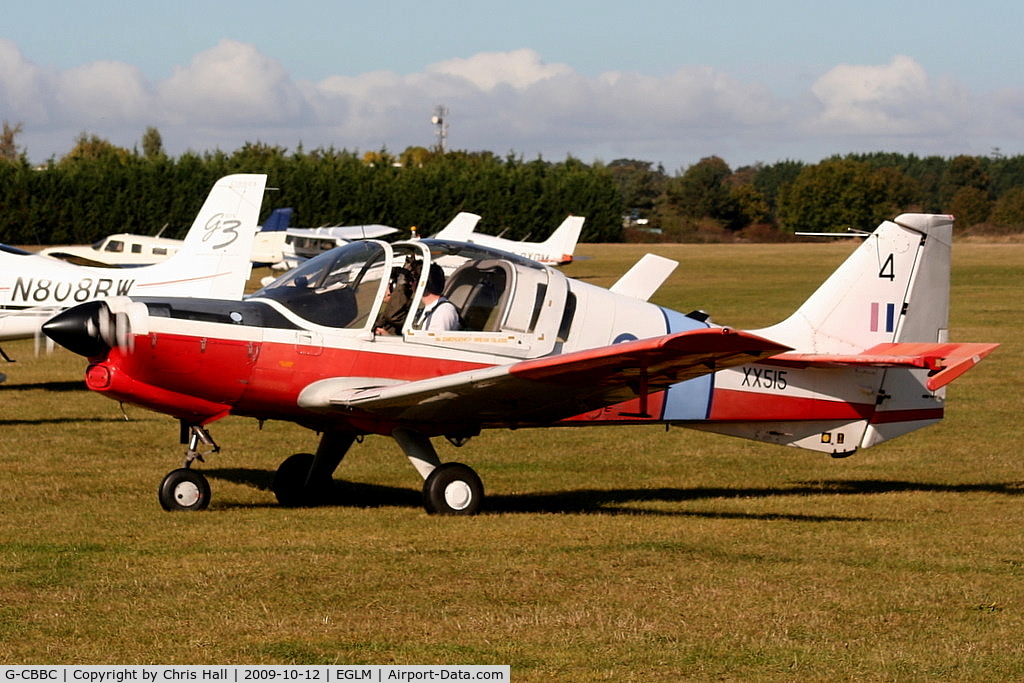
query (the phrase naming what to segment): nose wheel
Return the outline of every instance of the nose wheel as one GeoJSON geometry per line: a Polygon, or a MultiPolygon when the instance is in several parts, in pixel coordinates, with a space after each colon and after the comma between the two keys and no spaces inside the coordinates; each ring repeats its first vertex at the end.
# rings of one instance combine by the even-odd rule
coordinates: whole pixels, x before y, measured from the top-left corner
{"type": "Polygon", "coordinates": [[[206,477],[198,471],[185,468],[181,468],[172,471],[164,478],[159,490],[159,499],[164,511],[197,511],[206,509],[210,501],[211,491],[209,483],[206,477]]]}
{"type": "Polygon", "coordinates": [[[189,425],[183,422],[181,426],[182,442],[189,445],[183,467],[172,471],[163,479],[158,492],[160,504],[167,511],[198,511],[206,509],[209,505],[211,497],[211,489],[207,478],[200,472],[189,468],[194,460],[203,461],[203,455],[216,452],[220,449],[204,427],[196,425],[189,425]],[[198,450],[201,444],[210,446],[211,450],[202,453],[198,450]]]}

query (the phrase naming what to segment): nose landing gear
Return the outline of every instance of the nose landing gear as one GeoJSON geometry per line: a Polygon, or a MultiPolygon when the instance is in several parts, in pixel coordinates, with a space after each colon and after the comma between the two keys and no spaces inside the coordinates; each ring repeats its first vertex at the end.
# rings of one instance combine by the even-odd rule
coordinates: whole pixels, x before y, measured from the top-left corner
{"type": "Polygon", "coordinates": [[[169,473],[162,481],[158,494],[161,507],[167,511],[199,511],[208,508],[211,496],[211,489],[207,478],[200,472],[190,469],[191,465],[195,460],[204,461],[204,455],[216,452],[220,450],[206,429],[198,425],[187,425],[183,422],[182,427],[183,442],[188,442],[189,448],[185,457],[184,466],[169,473]],[[210,450],[202,453],[198,450],[200,443],[209,446],[210,450]]]}

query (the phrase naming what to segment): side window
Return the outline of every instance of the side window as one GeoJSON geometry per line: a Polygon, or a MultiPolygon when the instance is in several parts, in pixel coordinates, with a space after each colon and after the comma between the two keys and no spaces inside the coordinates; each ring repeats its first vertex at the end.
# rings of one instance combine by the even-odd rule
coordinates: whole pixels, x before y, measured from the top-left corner
{"type": "Polygon", "coordinates": [[[574,318],[576,311],[576,295],[570,291],[567,295],[565,306],[559,328],[557,339],[560,343],[568,340],[574,318]]]}
{"type": "Polygon", "coordinates": [[[513,280],[512,269],[508,264],[498,260],[477,260],[468,262],[457,269],[448,279],[445,289],[445,296],[458,308],[463,329],[469,331],[485,331],[496,332],[500,330],[513,280]]]}
{"type": "MultiPolygon", "coordinates": [[[[556,344],[559,328],[566,311],[567,280],[561,273],[514,256],[468,245],[426,240],[425,244],[431,248],[431,262],[440,264],[448,273],[442,293],[458,312],[460,326],[457,330],[414,323],[406,325],[403,331],[406,341],[516,358],[538,357],[550,353],[556,344]]],[[[420,297],[426,288],[421,280],[414,296],[414,310],[419,312],[420,297]]]]}

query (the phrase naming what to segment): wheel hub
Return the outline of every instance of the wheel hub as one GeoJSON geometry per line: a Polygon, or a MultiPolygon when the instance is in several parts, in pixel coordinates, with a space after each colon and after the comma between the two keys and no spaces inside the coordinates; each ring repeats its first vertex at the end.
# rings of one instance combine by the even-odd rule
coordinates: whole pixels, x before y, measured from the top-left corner
{"type": "Polygon", "coordinates": [[[174,499],[183,507],[189,507],[197,503],[201,497],[201,493],[199,487],[192,482],[185,481],[178,484],[174,489],[174,499]]]}
{"type": "Polygon", "coordinates": [[[453,481],[444,489],[444,497],[447,504],[454,510],[464,510],[472,503],[473,497],[471,488],[466,482],[460,481],[453,481]]]}

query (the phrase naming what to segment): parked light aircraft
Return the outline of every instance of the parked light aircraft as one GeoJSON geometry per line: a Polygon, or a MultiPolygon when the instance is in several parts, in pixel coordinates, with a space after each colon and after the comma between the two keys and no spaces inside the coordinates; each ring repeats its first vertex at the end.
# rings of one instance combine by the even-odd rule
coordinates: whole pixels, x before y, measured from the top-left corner
{"type": "Polygon", "coordinates": [[[684,315],[646,301],[670,271],[660,257],[644,257],[655,268],[635,267],[609,290],[568,278],[554,268],[479,245],[438,240],[356,242],[322,254],[241,302],[147,297],[117,297],[72,308],[45,325],[46,335],[88,359],[87,386],[116,400],[178,417],[188,444],[184,466],[169,473],[160,487],[160,502],[168,510],[201,509],[209,505],[210,483],[192,464],[207,449],[217,450],[208,425],[228,415],[292,421],[322,434],[317,451],[288,457],[274,475],[273,491],[286,507],[322,502],[334,472],[354,441],[367,434],[392,436],[423,478],[423,505],[430,513],[471,514],[479,511],[484,492],[480,477],[465,464],[441,463],[430,439],[442,435],[459,446],[483,429],[664,423],[844,456],[941,420],[946,386],[998,346],[947,341],[952,216],[905,214],[880,225],[791,317],[772,327],[749,332],[713,325],[705,314],[684,315]],[[415,324],[427,277],[410,290],[410,313],[397,336],[376,335],[374,325],[392,281],[443,260],[459,260],[444,289],[460,312],[462,330],[422,330],[415,324]]]}
{"type": "Polygon", "coordinates": [[[82,265],[109,267],[135,267],[162,262],[177,252],[183,244],[182,240],[154,236],[125,233],[118,233],[107,236],[91,245],[64,245],[44,248],[35,253],[42,255],[82,265]]]}
{"type": "Polygon", "coordinates": [[[209,194],[177,254],[162,263],[130,269],[117,269],[83,266],[29,252],[12,250],[0,251],[0,342],[37,336],[42,324],[59,311],[83,302],[114,296],[145,294],[168,296],[241,299],[251,268],[249,259],[266,181],[266,175],[243,174],[221,178],[209,194]]]}
{"type": "Polygon", "coordinates": [[[357,240],[387,237],[398,232],[396,228],[378,224],[347,226],[333,226],[313,228],[288,228],[278,233],[261,232],[258,238],[262,250],[258,253],[254,252],[253,261],[257,263],[268,263],[274,270],[291,269],[309,259],[333,248],[357,240]]]}
{"type": "MultiPolygon", "coordinates": [[[[118,233],[104,238],[91,245],[63,245],[45,248],[35,253],[83,265],[109,267],[135,267],[156,264],[164,261],[175,254],[184,244],[183,240],[154,236],[125,233],[118,233]]],[[[281,245],[292,212],[292,208],[280,208],[274,210],[260,229],[253,243],[252,258],[253,263],[277,261],[281,259],[281,245]]]]}
{"type": "Polygon", "coordinates": [[[517,241],[475,232],[475,228],[481,216],[466,212],[460,212],[444,229],[432,236],[436,239],[467,242],[482,246],[505,251],[548,265],[563,265],[571,262],[585,221],[585,217],[568,216],[546,241],[540,242],[517,241]]]}

